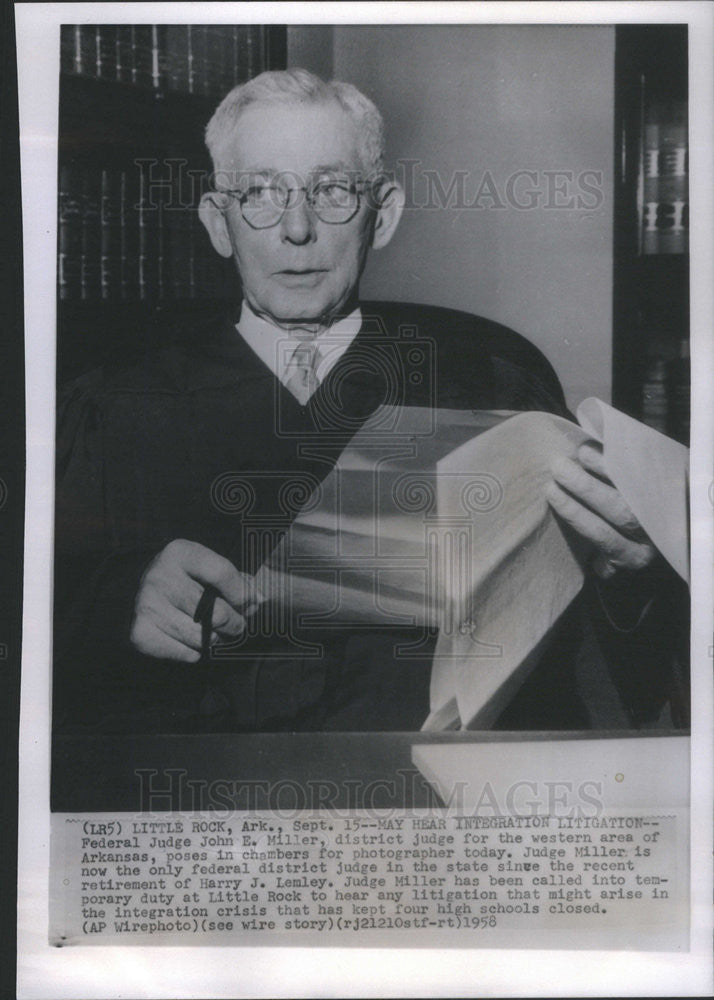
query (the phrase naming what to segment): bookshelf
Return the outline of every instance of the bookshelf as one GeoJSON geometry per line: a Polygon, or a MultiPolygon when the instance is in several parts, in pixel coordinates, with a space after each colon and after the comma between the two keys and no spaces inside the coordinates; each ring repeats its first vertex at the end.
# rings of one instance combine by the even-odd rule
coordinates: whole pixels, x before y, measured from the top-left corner
{"type": "Polygon", "coordinates": [[[689,443],[689,333],[688,150],[687,112],[688,92],[687,25],[629,25],[616,28],[615,87],[615,160],[613,342],[613,405],[684,443],[689,443]]]}
{"type": "Polygon", "coordinates": [[[61,32],[58,179],[58,378],[61,382],[145,344],[158,344],[174,339],[239,295],[235,266],[214,253],[195,211],[210,176],[210,161],[203,142],[204,128],[218,102],[233,86],[266,70],[286,67],[286,30],[283,26],[207,25],[62,25],[61,32]]]}

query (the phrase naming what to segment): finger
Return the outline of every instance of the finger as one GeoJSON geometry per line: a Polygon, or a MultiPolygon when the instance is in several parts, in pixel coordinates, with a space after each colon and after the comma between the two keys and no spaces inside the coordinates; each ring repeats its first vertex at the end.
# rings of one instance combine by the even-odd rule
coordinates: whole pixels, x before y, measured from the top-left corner
{"type": "Polygon", "coordinates": [[[642,569],[652,561],[655,550],[651,544],[637,542],[620,534],[615,528],[563,490],[555,482],[546,486],[546,498],[555,512],[561,517],[582,537],[590,541],[603,556],[618,568],[633,570],[642,569]]]}
{"type": "MultiPolygon", "coordinates": [[[[166,596],[173,606],[195,620],[196,613],[206,588],[183,572],[177,577],[167,581],[166,596]]],[[[244,616],[235,611],[226,601],[219,597],[215,601],[211,622],[214,629],[222,635],[226,635],[234,637],[242,633],[246,625],[244,616]]],[[[252,601],[244,610],[247,615],[255,612],[257,605],[252,601]]]]}
{"type": "MultiPolygon", "coordinates": [[[[164,613],[164,599],[176,609],[195,621],[195,615],[206,588],[188,576],[181,570],[179,574],[169,575],[163,579],[165,584],[165,592],[155,587],[153,602],[160,614],[164,613]]],[[[216,642],[221,636],[234,638],[243,633],[246,626],[245,618],[228,605],[222,598],[217,598],[214,605],[211,622],[216,634],[216,642]]],[[[254,610],[255,606],[251,604],[250,609],[254,610]]]]}
{"type": "Polygon", "coordinates": [[[215,601],[211,623],[214,630],[221,637],[235,637],[243,633],[246,627],[246,622],[244,617],[233,609],[226,601],[219,597],[215,601]]]}
{"type": "Polygon", "coordinates": [[[567,490],[576,499],[600,516],[603,520],[612,525],[620,532],[636,539],[644,540],[646,536],[639,522],[618,491],[612,486],[604,482],[582,468],[577,462],[562,456],[554,463],[552,471],[556,482],[567,490]]]}
{"type": "Polygon", "coordinates": [[[606,470],[602,446],[591,442],[586,442],[579,447],[578,452],[578,460],[585,469],[590,472],[609,483],[612,482],[606,470]]]}
{"type": "Polygon", "coordinates": [[[262,597],[257,591],[253,577],[238,571],[229,560],[198,543],[185,540],[179,540],[171,546],[176,546],[175,553],[179,563],[188,576],[203,585],[210,584],[214,586],[225,600],[236,608],[261,601],[262,597]]]}
{"type": "Polygon", "coordinates": [[[617,574],[618,570],[617,565],[610,561],[604,553],[598,553],[592,563],[593,570],[600,579],[605,580],[610,579],[617,574]]]}
{"type": "Polygon", "coordinates": [[[154,623],[163,633],[193,650],[200,651],[202,647],[202,628],[201,624],[194,622],[192,617],[180,611],[167,601],[163,599],[154,604],[154,623]]]}
{"type": "Polygon", "coordinates": [[[177,574],[167,575],[162,592],[171,604],[180,611],[192,617],[197,608],[205,589],[200,583],[186,574],[181,568],[177,574]]]}
{"type": "Polygon", "coordinates": [[[144,620],[136,622],[132,630],[130,638],[133,646],[141,653],[160,659],[166,659],[183,662],[196,663],[200,660],[200,653],[168,635],[153,623],[144,620]]]}
{"type": "Polygon", "coordinates": [[[169,544],[153,562],[142,580],[141,592],[142,602],[151,608],[158,602],[165,600],[184,613],[192,614],[199,602],[204,590],[203,586],[188,575],[182,563],[185,557],[184,542],[176,541],[169,544]]]}

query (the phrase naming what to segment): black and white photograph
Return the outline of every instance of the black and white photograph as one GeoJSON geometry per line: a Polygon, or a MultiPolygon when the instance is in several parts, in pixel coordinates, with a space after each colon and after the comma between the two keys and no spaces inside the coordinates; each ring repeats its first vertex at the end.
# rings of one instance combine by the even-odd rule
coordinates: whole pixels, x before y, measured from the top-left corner
{"type": "Polygon", "coordinates": [[[663,4],[545,5],[541,17],[520,5],[460,5],[448,15],[434,5],[277,4],[16,4],[25,273],[28,443],[19,862],[18,995],[25,997],[452,995],[655,995],[676,983],[684,995],[706,995],[711,985],[711,287],[711,195],[701,169],[711,151],[711,4],[683,4],[679,18],[663,4]]]}

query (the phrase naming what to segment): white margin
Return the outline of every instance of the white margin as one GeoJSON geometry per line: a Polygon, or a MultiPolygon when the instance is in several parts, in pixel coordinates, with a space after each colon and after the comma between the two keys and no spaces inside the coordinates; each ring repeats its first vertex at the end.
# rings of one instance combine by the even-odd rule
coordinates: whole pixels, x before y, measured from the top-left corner
{"type": "Polygon", "coordinates": [[[623,996],[710,995],[712,989],[712,851],[713,754],[712,647],[712,485],[714,367],[712,285],[712,172],[714,6],[709,2],[550,3],[249,3],[16,4],[21,142],[27,397],[27,491],[20,753],[19,845],[18,997],[31,998],[306,996],[623,996]],[[693,632],[694,680],[692,758],[692,951],[686,955],[663,953],[413,950],[193,948],[51,948],[46,942],[49,861],[50,645],[55,367],[54,362],[57,133],[60,22],[170,22],[175,23],[466,23],[570,23],[585,24],[689,22],[690,32],[691,99],[691,203],[697,207],[691,221],[693,378],[692,499],[694,613],[693,632]]]}

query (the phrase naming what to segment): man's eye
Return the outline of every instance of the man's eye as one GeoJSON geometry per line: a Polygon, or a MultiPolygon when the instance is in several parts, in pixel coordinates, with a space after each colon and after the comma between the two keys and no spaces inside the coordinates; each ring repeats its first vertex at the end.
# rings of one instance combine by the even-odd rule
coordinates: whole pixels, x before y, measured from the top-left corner
{"type": "Polygon", "coordinates": [[[269,197],[271,189],[266,185],[252,185],[246,189],[242,196],[242,201],[250,205],[255,205],[264,204],[269,197]]]}
{"type": "Polygon", "coordinates": [[[352,197],[352,187],[347,182],[335,181],[319,183],[314,189],[314,198],[319,203],[329,205],[339,205],[349,203],[352,197]]]}

